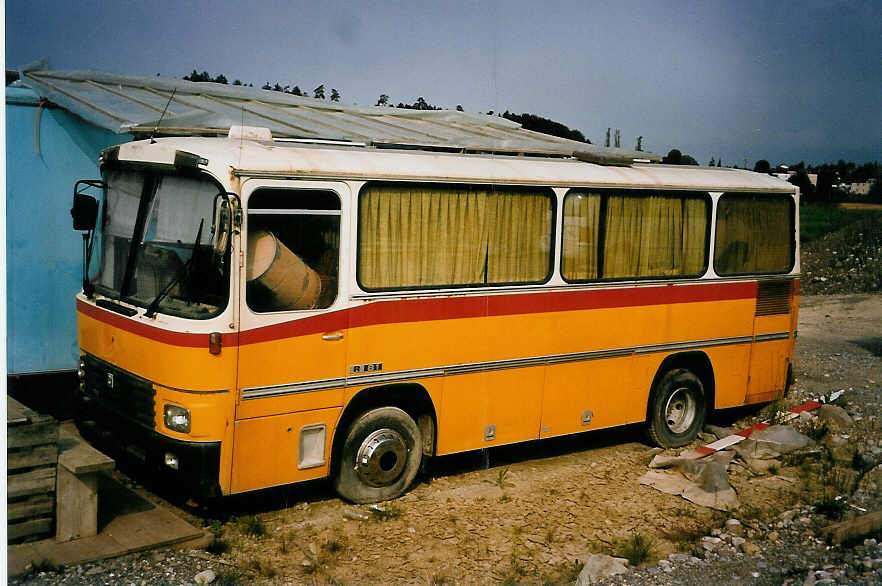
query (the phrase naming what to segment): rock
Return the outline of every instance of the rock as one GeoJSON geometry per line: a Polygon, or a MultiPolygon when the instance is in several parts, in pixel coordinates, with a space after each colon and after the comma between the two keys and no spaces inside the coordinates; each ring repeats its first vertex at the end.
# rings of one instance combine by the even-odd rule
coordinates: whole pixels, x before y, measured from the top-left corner
{"type": "Polygon", "coordinates": [[[738,547],[740,547],[746,543],[746,542],[745,538],[741,537],[734,536],[731,540],[732,545],[737,548],[738,547]]]}
{"type": "Polygon", "coordinates": [[[209,569],[199,573],[194,576],[194,583],[198,585],[205,584],[210,584],[215,580],[216,576],[215,572],[209,569]]]}
{"type": "Polygon", "coordinates": [[[840,435],[829,435],[826,443],[833,461],[840,463],[850,465],[854,455],[854,448],[848,438],[840,435]]]}
{"type": "Polygon", "coordinates": [[[357,521],[365,521],[369,519],[369,515],[359,510],[351,508],[348,508],[343,511],[344,518],[357,521]]]}
{"type": "Polygon", "coordinates": [[[740,443],[733,446],[738,455],[744,458],[763,459],[772,459],[784,454],[811,446],[814,442],[807,436],[786,425],[774,425],[762,430],[754,431],[749,438],[740,443]]]}
{"type": "Polygon", "coordinates": [[[745,554],[750,555],[755,555],[760,552],[760,548],[756,545],[750,542],[746,542],[741,545],[741,549],[745,554]]]}
{"type": "Polygon", "coordinates": [[[627,560],[602,554],[592,554],[587,559],[584,566],[577,579],[576,586],[585,586],[596,583],[600,579],[628,572],[627,560]]]}
{"type": "Polygon", "coordinates": [[[85,575],[90,576],[101,574],[105,572],[104,568],[100,566],[96,566],[91,568],[85,572],[85,575]]]}
{"type": "Polygon", "coordinates": [[[777,541],[779,538],[779,533],[776,531],[771,531],[766,536],[768,541],[777,541]]]}
{"type": "Polygon", "coordinates": [[[817,409],[817,414],[820,420],[829,426],[841,430],[845,430],[851,427],[854,422],[850,415],[841,406],[830,404],[826,404],[817,409]]]}
{"type": "Polygon", "coordinates": [[[725,524],[726,530],[729,533],[736,536],[743,536],[744,532],[743,526],[739,520],[733,518],[727,520],[725,524]]]}
{"type": "Polygon", "coordinates": [[[791,509],[786,511],[785,511],[779,515],[779,518],[786,522],[790,522],[795,516],[799,511],[796,509],[791,509]]]}

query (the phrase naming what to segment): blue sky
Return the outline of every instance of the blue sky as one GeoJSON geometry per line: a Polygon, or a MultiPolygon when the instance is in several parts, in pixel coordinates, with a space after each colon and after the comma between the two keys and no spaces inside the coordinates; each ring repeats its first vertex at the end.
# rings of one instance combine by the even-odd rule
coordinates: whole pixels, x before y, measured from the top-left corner
{"type": "Polygon", "coordinates": [[[260,85],[277,81],[310,90],[321,84],[338,89],[347,103],[373,104],[382,92],[395,103],[425,97],[428,102],[453,109],[459,103],[468,111],[506,110],[539,114],[579,129],[595,143],[602,143],[607,126],[621,129],[623,147],[632,148],[640,134],[647,150],[662,154],[675,147],[704,163],[713,157],[738,166],[763,158],[775,163],[836,161],[841,158],[861,162],[882,159],[882,60],[882,15],[877,1],[610,2],[498,1],[472,2],[340,2],[155,1],[151,2],[8,0],[6,6],[6,67],[12,69],[46,56],[53,69],[95,69],[127,74],[181,77],[195,68],[260,85]]]}

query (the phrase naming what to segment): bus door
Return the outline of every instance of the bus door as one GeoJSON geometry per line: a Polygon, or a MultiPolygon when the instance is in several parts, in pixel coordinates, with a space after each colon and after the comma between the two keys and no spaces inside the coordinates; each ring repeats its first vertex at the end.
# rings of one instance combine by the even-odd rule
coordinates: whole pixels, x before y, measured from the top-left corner
{"type": "Polygon", "coordinates": [[[785,389],[790,351],[792,347],[791,331],[792,325],[792,279],[769,279],[758,282],[757,301],[754,322],[754,342],[751,349],[750,372],[747,395],[745,402],[750,403],[773,400],[785,389]]]}
{"type": "Polygon", "coordinates": [[[232,491],[237,492],[325,476],[328,472],[332,432],[341,410],[346,371],[348,316],[345,309],[348,292],[343,278],[348,261],[339,253],[348,246],[349,188],[344,183],[311,181],[249,180],[243,184],[244,217],[242,235],[240,302],[241,327],[238,378],[239,401],[236,415],[232,491]]]}

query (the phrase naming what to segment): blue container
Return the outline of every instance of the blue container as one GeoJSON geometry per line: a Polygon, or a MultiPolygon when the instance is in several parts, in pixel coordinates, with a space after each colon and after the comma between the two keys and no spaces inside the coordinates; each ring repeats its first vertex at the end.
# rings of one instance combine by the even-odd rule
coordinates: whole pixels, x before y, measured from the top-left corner
{"type": "Polygon", "coordinates": [[[26,88],[6,87],[6,145],[7,183],[6,187],[7,247],[7,368],[10,375],[56,372],[76,369],[78,365],[75,295],[82,285],[82,237],[73,231],[70,211],[74,183],[79,179],[96,179],[100,177],[97,162],[99,152],[106,147],[131,140],[128,134],[117,134],[97,127],[60,108],[41,106],[37,94],[26,88]]]}

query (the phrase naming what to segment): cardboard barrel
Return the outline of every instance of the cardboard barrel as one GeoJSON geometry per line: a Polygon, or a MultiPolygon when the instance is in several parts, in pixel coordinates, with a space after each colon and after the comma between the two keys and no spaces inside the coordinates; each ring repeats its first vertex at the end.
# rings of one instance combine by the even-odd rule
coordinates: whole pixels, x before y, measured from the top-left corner
{"type": "Polygon", "coordinates": [[[249,282],[257,282],[274,295],[273,310],[298,309],[314,308],[321,291],[321,282],[318,274],[282,243],[278,239],[273,233],[258,230],[248,235],[248,257],[246,269],[246,277],[249,282]]]}

